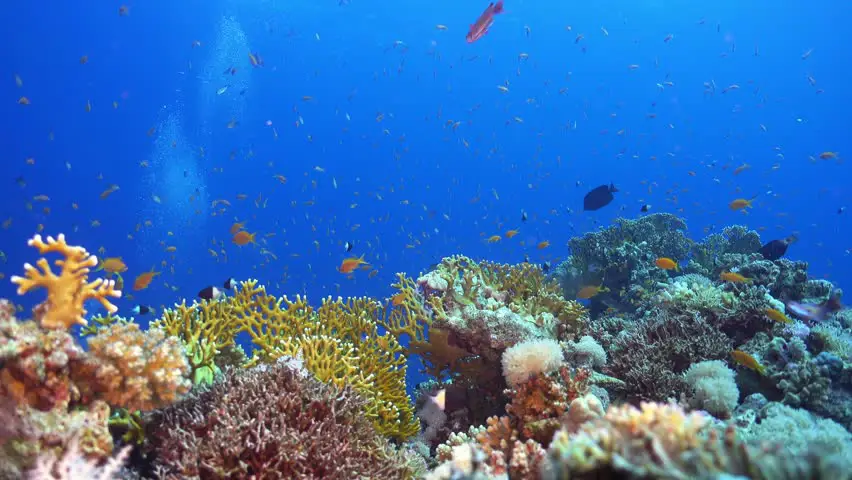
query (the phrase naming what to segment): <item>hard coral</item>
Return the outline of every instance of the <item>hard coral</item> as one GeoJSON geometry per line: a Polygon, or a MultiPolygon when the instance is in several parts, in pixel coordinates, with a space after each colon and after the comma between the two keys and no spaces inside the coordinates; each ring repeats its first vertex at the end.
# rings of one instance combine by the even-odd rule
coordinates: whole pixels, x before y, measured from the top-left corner
{"type": "Polygon", "coordinates": [[[189,391],[191,383],[188,379],[189,368],[179,340],[175,337],[166,337],[162,331],[154,330],[142,332],[137,324],[120,322],[101,330],[88,340],[90,360],[74,375],[83,378],[79,383],[83,396],[98,396],[110,404],[132,410],[149,410],[170,404],[189,391]]]}
{"type": "Polygon", "coordinates": [[[13,276],[10,281],[18,285],[18,294],[22,295],[36,288],[45,288],[48,292],[46,313],[39,319],[40,327],[48,329],[67,329],[76,324],[86,325],[84,304],[86,300],[93,299],[98,300],[108,312],[115,312],[118,308],[110,302],[108,297],[121,297],[121,292],[115,289],[114,280],[96,279],[88,283],[87,279],[90,268],[96,266],[98,262],[97,257],[89,254],[84,248],[67,245],[64,235],[60,234],[57,238],[47,237],[46,243],[39,234],[29,240],[28,245],[38,249],[41,254],[56,253],[63,255],[65,259],[54,262],[61,268],[59,275],[55,274],[50,267],[47,259],[41,258],[36,262],[41,271],[28,263],[24,264],[25,277],[13,276]]]}
{"type": "Polygon", "coordinates": [[[681,375],[691,364],[705,360],[727,359],[732,348],[731,340],[697,313],[686,314],[659,308],[649,316],[631,323],[614,338],[608,351],[610,357],[605,372],[625,381],[629,395],[639,399],[663,401],[676,396],[687,388],[681,375]]]}
{"type": "Polygon", "coordinates": [[[155,463],[166,478],[222,478],[226,479],[263,478],[269,479],[320,478],[330,479],[375,478],[403,479],[412,477],[405,458],[377,433],[363,414],[368,403],[349,388],[342,390],[319,381],[281,362],[273,365],[228,371],[220,380],[177,404],[155,413],[150,420],[147,434],[155,463]]]}
{"type": "Polygon", "coordinates": [[[272,296],[254,280],[243,281],[232,297],[212,302],[200,302],[188,307],[183,304],[165,313],[164,317],[151,325],[181,338],[188,347],[196,373],[196,380],[206,378],[205,384],[213,378],[214,360],[224,349],[231,347],[237,334],[247,332],[256,347],[246,366],[270,363],[284,356],[301,358],[306,368],[320,379],[340,387],[351,386],[369,401],[365,413],[382,433],[401,439],[417,435],[419,426],[405,389],[406,358],[404,349],[396,338],[404,333],[411,334],[416,328],[398,317],[390,306],[365,298],[336,299],[326,298],[316,312],[302,296],[294,299],[272,296]]]}

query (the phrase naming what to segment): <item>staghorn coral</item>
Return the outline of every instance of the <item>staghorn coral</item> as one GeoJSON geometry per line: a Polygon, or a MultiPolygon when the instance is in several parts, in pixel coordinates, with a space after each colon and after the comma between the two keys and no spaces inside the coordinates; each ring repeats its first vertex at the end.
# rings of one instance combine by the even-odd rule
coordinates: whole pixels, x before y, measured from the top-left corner
{"type": "Polygon", "coordinates": [[[294,299],[269,295],[254,279],[242,283],[232,298],[211,302],[197,302],[190,306],[183,304],[165,312],[163,317],[151,325],[182,339],[187,346],[195,373],[196,383],[209,383],[213,376],[216,356],[232,347],[236,334],[247,332],[256,347],[246,366],[273,362],[284,356],[302,358],[306,369],[322,380],[340,387],[349,385],[370,401],[364,414],[374,422],[379,432],[402,440],[419,433],[419,424],[405,389],[406,358],[397,336],[408,334],[417,337],[420,326],[407,322],[400,310],[393,310],[387,305],[365,298],[336,299],[326,298],[316,312],[302,296],[294,299]]]}
{"type": "Polygon", "coordinates": [[[408,458],[399,452],[377,433],[363,414],[368,403],[349,388],[339,389],[291,367],[284,361],[247,369],[229,370],[215,383],[192,394],[181,402],[153,414],[149,420],[146,435],[150,442],[148,447],[163,478],[265,478],[269,479],[310,478],[342,479],[363,478],[413,478],[408,458]]]}
{"type": "Polygon", "coordinates": [[[13,276],[10,281],[18,285],[18,294],[22,295],[36,288],[45,288],[48,292],[46,313],[39,319],[41,327],[47,329],[67,329],[76,324],[86,325],[84,302],[90,299],[98,300],[108,312],[114,313],[118,308],[109,301],[109,297],[120,297],[122,293],[114,288],[114,281],[98,278],[88,283],[87,277],[91,267],[97,266],[97,257],[91,255],[83,248],[68,245],[63,234],[59,234],[56,238],[48,236],[45,242],[40,235],[34,235],[27,244],[37,249],[41,254],[58,253],[66,258],[54,262],[61,268],[59,275],[54,274],[46,258],[40,258],[37,262],[38,269],[28,263],[24,265],[25,277],[13,276]]]}

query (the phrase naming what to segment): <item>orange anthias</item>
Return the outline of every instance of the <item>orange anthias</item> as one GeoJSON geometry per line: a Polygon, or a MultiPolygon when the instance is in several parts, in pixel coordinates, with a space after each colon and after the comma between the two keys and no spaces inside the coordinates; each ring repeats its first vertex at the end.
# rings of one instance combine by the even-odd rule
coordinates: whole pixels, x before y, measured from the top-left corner
{"type": "Polygon", "coordinates": [[[369,265],[369,263],[364,260],[363,254],[361,257],[352,257],[344,259],[341,264],[338,270],[342,273],[347,274],[351,273],[357,268],[362,265],[369,265]]]}
{"type": "Polygon", "coordinates": [[[123,261],[121,257],[111,257],[103,260],[101,262],[99,269],[105,270],[107,272],[113,274],[122,273],[127,270],[127,266],[123,261]]]}
{"type": "Polygon", "coordinates": [[[162,272],[155,271],[152,267],[152,270],[138,275],[134,281],[133,288],[136,291],[146,289],[150,284],[154,278],[162,272]]]}
{"type": "Polygon", "coordinates": [[[238,246],[242,246],[246,245],[250,243],[255,244],[255,233],[250,233],[244,230],[240,230],[233,235],[232,242],[238,246]]]}

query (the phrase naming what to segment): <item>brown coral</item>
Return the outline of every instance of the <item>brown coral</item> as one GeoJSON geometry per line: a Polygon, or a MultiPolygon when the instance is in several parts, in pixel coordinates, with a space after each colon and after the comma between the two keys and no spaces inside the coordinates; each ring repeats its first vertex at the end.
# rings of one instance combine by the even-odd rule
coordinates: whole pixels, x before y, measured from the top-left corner
{"type": "Polygon", "coordinates": [[[118,308],[110,302],[108,297],[121,297],[121,292],[115,289],[115,283],[111,280],[97,279],[88,283],[88,275],[90,268],[96,266],[98,262],[97,257],[89,254],[84,248],[71,246],[66,243],[64,235],[60,234],[55,238],[48,236],[45,242],[40,235],[35,235],[28,243],[42,254],[51,253],[58,253],[64,256],[65,260],[58,260],[54,263],[61,268],[60,274],[56,276],[45,257],[37,261],[38,269],[28,263],[24,265],[25,277],[13,276],[10,281],[18,285],[18,294],[22,295],[36,288],[44,288],[48,290],[47,308],[44,314],[39,320],[41,327],[48,329],[67,329],[75,324],[86,325],[84,302],[90,299],[98,300],[108,312],[115,312],[118,308]]]}
{"type": "Polygon", "coordinates": [[[176,337],[166,337],[161,330],[141,331],[136,323],[119,322],[101,330],[88,341],[90,359],[74,372],[84,397],[96,395],[112,405],[132,410],[149,410],[170,404],[189,391],[191,384],[188,378],[189,368],[180,343],[176,337]]]}
{"type": "Polygon", "coordinates": [[[338,389],[290,367],[284,361],[271,365],[226,372],[222,380],[177,404],[155,413],[148,425],[148,436],[156,463],[167,478],[259,478],[272,479],[315,478],[334,479],[375,478],[402,479],[411,477],[405,458],[377,433],[363,414],[367,403],[350,389],[338,389]]]}

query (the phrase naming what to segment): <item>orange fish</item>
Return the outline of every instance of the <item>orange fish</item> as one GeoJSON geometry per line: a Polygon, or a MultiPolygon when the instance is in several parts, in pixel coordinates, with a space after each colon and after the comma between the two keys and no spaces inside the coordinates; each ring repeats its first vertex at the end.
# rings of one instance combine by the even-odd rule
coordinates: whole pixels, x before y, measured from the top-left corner
{"type": "Polygon", "coordinates": [[[503,0],[498,0],[497,3],[491,2],[474,24],[470,25],[470,29],[466,36],[467,43],[472,43],[480,39],[486,34],[493,23],[494,19],[494,16],[503,12],[503,0]]]}
{"type": "Polygon", "coordinates": [[[505,237],[508,239],[510,239],[517,235],[520,232],[517,230],[510,230],[505,233],[505,237]]]}
{"type": "Polygon", "coordinates": [[[820,152],[819,158],[824,160],[828,160],[835,159],[838,157],[838,152],[826,151],[821,153],[820,152]]]}
{"type": "Polygon", "coordinates": [[[747,278],[740,274],[733,272],[727,271],[721,273],[719,278],[723,281],[734,283],[746,283],[751,281],[751,279],[747,278]]]}
{"type": "Polygon", "coordinates": [[[120,257],[111,257],[102,260],[96,271],[100,270],[104,270],[112,274],[118,274],[127,271],[127,267],[122,258],[120,257]]]}
{"type": "Polygon", "coordinates": [[[24,96],[20,97],[17,103],[21,105],[30,105],[31,102],[30,101],[27,96],[24,96]]]}
{"type": "Polygon", "coordinates": [[[241,230],[244,228],[245,222],[236,222],[230,227],[230,231],[231,235],[235,235],[241,230]]]}
{"type": "Polygon", "coordinates": [[[250,233],[244,230],[241,230],[233,235],[232,240],[233,243],[239,246],[244,246],[250,243],[252,244],[256,244],[255,239],[255,233],[250,233]]]}
{"type": "Polygon", "coordinates": [[[738,175],[751,167],[749,164],[745,163],[736,168],[733,172],[733,175],[738,175]]]}
{"type": "Polygon", "coordinates": [[[752,203],[755,198],[749,199],[738,198],[740,199],[736,199],[729,204],[729,208],[735,211],[753,207],[752,203]]]}
{"type": "Polygon", "coordinates": [[[139,290],[146,289],[150,284],[153,279],[161,273],[156,271],[152,268],[152,270],[138,275],[134,281],[133,290],[137,291],[139,290]]]}
{"type": "Polygon", "coordinates": [[[391,302],[393,306],[399,306],[405,299],[405,294],[401,292],[396,294],[391,297],[391,302]]]}
{"type": "Polygon", "coordinates": [[[780,323],[789,324],[793,323],[786,314],[776,309],[772,308],[768,308],[764,311],[768,317],[774,321],[780,323]]]}
{"type": "Polygon", "coordinates": [[[550,246],[550,242],[546,240],[537,244],[537,249],[544,249],[550,246]]]}
{"type": "Polygon", "coordinates": [[[678,270],[678,263],[671,259],[667,257],[660,257],[655,260],[655,265],[659,268],[666,270],[678,270]]]}
{"type": "Polygon", "coordinates": [[[363,254],[361,257],[352,257],[344,259],[338,269],[339,272],[347,274],[351,273],[357,268],[362,265],[369,265],[369,263],[364,260],[363,254]]]}
{"type": "Polygon", "coordinates": [[[498,235],[494,235],[486,239],[486,242],[489,243],[495,243],[500,241],[501,239],[502,238],[498,235]]]}
{"type": "Polygon", "coordinates": [[[587,300],[592,298],[600,293],[610,291],[609,288],[601,286],[595,285],[591,285],[582,287],[578,292],[576,296],[577,299],[587,300]]]}
{"type": "Polygon", "coordinates": [[[733,350],[731,354],[735,362],[750,369],[755,371],[762,376],[765,375],[765,367],[762,365],[750,354],[740,350],[733,350]]]}
{"type": "Polygon", "coordinates": [[[264,62],[262,58],[258,53],[254,52],[251,52],[248,54],[251,65],[256,68],[264,65],[264,62]]]}

